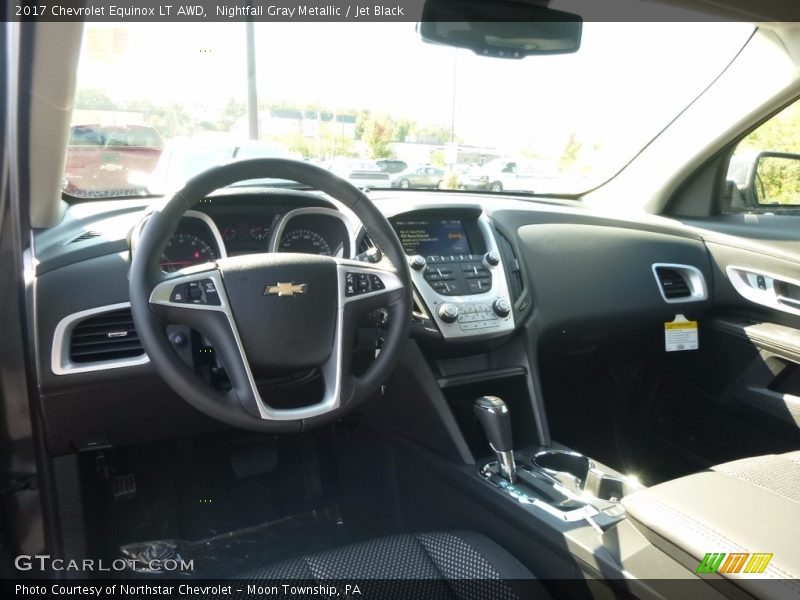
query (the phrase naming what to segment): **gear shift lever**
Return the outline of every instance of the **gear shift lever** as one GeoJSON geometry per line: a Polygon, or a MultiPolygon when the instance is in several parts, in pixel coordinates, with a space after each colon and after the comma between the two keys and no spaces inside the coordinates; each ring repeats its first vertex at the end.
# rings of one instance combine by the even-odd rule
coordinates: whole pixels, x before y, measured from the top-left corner
{"type": "Polygon", "coordinates": [[[496,453],[502,476],[512,483],[516,483],[516,468],[513,451],[511,421],[510,412],[507,405],[502,399],[492,396],[484,396],[476,400],[474,404],[474,412],[482,426],[492,449],[496,453]]]}

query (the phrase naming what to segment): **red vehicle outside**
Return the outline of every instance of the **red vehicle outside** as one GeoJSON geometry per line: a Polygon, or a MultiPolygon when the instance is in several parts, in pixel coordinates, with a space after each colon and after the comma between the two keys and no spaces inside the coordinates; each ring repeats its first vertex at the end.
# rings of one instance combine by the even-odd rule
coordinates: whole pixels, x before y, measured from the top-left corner
{"type": "Polygon", "coordinates": [[[136,183],[137,175],[152,173],[163,150],[163,141],[156,128],[140,125],[108,125],[72,125],[66,161],[64,192],[81,197],[93,196],[100,192],[104,195],[124,195],[140,193],[142,186],[136,183]]]}

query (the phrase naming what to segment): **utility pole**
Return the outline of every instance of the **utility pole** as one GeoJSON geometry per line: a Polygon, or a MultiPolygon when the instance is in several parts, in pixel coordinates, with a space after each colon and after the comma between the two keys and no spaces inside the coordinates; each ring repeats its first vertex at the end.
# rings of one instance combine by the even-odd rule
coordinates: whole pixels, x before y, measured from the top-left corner
{"type": "Polygon", "coordinates": [[[450,138],[450,142],[453,143],[455,139],[454,133],[455,127],[456,96],[457,78],[457,56],[458,48],[453,48],[453,78],[452,95],[451,118],[450,138]]]}
{"type": "MultiPolygon", "coordinates": [[[[246,21],[247,78],[247,97],[248,115],[249,135],[250,139],[259,140],[259,121],[257,91],[256,76],[256,59],[255,54],[254,23],[252,19],[246,21]]],[[[252,1],[247,4],[252,5],[252,1]]]]}

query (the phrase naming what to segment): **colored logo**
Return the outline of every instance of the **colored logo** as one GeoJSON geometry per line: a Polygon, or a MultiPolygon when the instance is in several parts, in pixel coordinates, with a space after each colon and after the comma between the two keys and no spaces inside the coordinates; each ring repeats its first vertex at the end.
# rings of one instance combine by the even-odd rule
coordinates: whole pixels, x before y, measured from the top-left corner
{"type": "Polygon", "coordinates": [[[763,573],[774,555],[771,553],[706,553],[695,572],[700,573],[715,573],[724,574],[747,573],[754,574],[763,573]]]}
{"type": "Polygon", "coordinates": [[[279,282],[275,285],[267,285],[262,295],[276,295],[280,297],[286,296],[290,297],[296,295],[304,294],[308,284],[294,284],[294,282],[286,283],[279,282]]]}

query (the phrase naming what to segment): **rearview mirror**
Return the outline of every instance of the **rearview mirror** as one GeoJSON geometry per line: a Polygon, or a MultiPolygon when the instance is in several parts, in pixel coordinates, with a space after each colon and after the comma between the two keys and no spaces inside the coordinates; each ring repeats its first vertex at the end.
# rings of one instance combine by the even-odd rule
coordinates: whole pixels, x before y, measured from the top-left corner
{"type": "Polygon", "coordinates": [[[754,174],[750,182],[752,198],[760,205],[800,205],[800,155],[796,154],[777,152],[762,152],[756,157],[753,170],[754,174]]]}
{"type": "Polygon", "coordinates": [[[480,55],[504,58],[521,58],[532,55],[562,54],[576,52],[580,47],[582,28],[582,18],[574,14],[525,3],[521,1],[498,0],[489,2],[484,0],[425,0],[419,30],[423,39],[429,42],[469,49],[480,55]]]}

